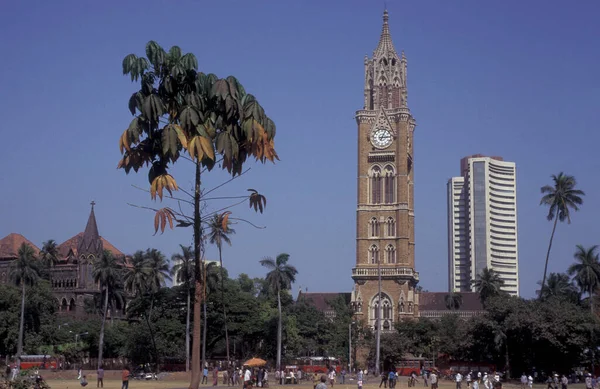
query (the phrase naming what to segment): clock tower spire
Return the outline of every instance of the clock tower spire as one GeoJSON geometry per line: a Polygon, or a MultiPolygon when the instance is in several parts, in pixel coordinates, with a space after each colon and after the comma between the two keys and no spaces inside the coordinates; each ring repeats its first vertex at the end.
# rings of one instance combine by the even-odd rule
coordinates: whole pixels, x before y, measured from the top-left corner
{"type": "Polygon", "coordinates": [[[380,39],[371,59],[365,57],[364,65],[365,67],[365,96],[364,109],[371,110],[407,107],[407,88],[406,83],[407,67],[407,61],[403,51],[400,57],[393,44],[389,28],[389,17],[386,9],[383,15],[383,25],[380,39]]]}
{"type": "Polygon", "coordinates": [[[358,131],[358,183],[356,249],[356,266],[352,270],[352,277],[355,283],[352,299],[352,303],[357,319],[374,328],[380,327],[382,331],[392,331],[395,323],[404,318],[417,316],[419,303],[415,288],[419,280],[419,275],[415,270],[413,139],[415,121],[407,105],[407,60],[403,51],[399,56],[391,39],[388,10],[383,13],[383,26],[378,44],[371,58],[365,57],[364,108],[356,112],[358,131]],[[381,278],[381,297],[379,297],[379,278],[381,278]]]}

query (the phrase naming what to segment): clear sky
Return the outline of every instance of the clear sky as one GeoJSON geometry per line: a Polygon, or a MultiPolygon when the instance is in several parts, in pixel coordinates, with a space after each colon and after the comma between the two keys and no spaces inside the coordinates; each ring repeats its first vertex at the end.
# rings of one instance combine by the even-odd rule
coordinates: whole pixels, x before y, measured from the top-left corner
{"type": "MultiPolygon", "coordinates": [[[[254,187],[269,197],[265,215],[253,215],[245,204],[234,211],[267,229],[237,225],[232,247],[224,249],[224,262],[232,274],[264,275],[257,260],[286,251],[300,271],[294,293],[300,286],[311,291],[351,291],[351,269],[355,263],[356,157],[357,129],[353,114],[363,106],[363,58],[374,51],[381,31],[383,1],[178,1],[4,1],[0,7],[0,114],[1,118],[0,237],[17,231],[39,245],[46,239],[65,240],[83,230],[94,199],[100,234],[126,253],[154,246],[170,256],[182,244],[191,244],[191,230],[169,231],[153,237],[153,214],[126,204],[152,205],[148,196],[130,185],[147,185],[147,173],[126,175],[115,167],[119,159],[118,138],[131,119],[126,102],[136,87],[120,70],[123,57],[132,52],[142,56],[147,40],[155,40],[168,49],[172,44],[197,55],[201,71],[236,76],[258,99],[277,124],[276,146],[282,162],[253,166],[248,174],[219,192],[232,196],[254,187]]],[[[408,57],[409,106],[418,123],[415,135],[416,266],[425,290],[447,291],[446,181],[459,173],[459,158],[476,153],[498,155],[517,163],[520,278],[522,296],[531,297],[540,278],[552,224],[545,220],[547,210],[539,206],[540,186],[550,183],[550,175],[562,171],[574,175],[587,196],[571,225],[559,225],[551,257],[550,271],[564,271],[571,262],[576,244],[600,244],[599,158],[600,48],[600,1],[387,1],[394,46],[408,57]]],[[[192,180],[185,162],[173,172],[181,186],[189,187],[192,180]]],[[[204,182],[207,187],[221,182],[225,174],[213,174],[204,182]]],[[[216,258],[215,249],[209,248],[208,257],[216,258]]]]}

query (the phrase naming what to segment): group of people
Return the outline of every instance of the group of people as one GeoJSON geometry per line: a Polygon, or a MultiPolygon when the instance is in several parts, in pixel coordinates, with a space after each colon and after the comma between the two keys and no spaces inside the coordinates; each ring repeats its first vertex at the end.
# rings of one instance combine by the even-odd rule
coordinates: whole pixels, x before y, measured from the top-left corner
{"type": "Polygon", "coordinates": [[[459,372],[455,374],[454,378],[456,385],[456,389],[462,389],[462,384],[463,380],[466,381],[467,387],[469,389],[502,389],[502,384],[498,373],[489,374],[486,372],[482,373],[478,371],[475,375],[473,371],[469,371],[465,377],[459,372]]]}

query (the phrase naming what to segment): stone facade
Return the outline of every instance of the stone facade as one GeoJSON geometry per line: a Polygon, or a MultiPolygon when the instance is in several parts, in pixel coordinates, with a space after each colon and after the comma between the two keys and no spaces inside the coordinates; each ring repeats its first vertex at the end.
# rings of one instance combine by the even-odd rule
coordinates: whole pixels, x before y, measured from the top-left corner
{"type": "Polygon", "coordinates": [[[407,60],[404,54],[398,55],[392,43],[388,23],[388,15],[386,10],[383,17],[383,27],[379,43],[371,59],[365,58],[364,108],[356,112],[358,128],[358,176],[356,246],[356,267],[351,270],[355,285],[352,295],[352,303],[357,319],[374,328],[378,322],[383,330],[393,330],[394,321],[419,316],[419,299],[415,289],[419,279],[415,266],[413,140],[415,123],[407,104],[407,60]],[[381,303],[378,302],[378,279],[381,273],[381,303]],[[383,320],[377,321],[379,315],[383,320]]]}
{"type": "MultiPolygon", "coordinates": [[[[59,314],[80,317],[85,316],[85,298],[92,298],[100,292],[98,284],[94,282],[92,274],[94,263],[103,253],[105,249],[109,251],[116,257],[124,257],[123,253],[99,235],[94,210],[94,205],[92,201],[92,207],[85,230],[57,246],[59,261],[50,268],[50,280],[54,297],[56,298],[57,310],[59,314]]],[[[38,255],[40,249],[21,235],[13,233],[0,240],[0,283],[10,282],[7,275],[10,264],[17,256],[18,249],[22,243],[29,244],[38,255]]]]}

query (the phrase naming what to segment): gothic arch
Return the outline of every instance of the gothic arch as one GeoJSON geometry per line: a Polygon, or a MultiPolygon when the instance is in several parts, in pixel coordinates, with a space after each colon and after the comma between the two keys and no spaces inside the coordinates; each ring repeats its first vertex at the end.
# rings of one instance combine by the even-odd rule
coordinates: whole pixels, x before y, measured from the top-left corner
{"type": "Polygon", "coordinates": [[[63,311],[68,311],[68,304],[66,298],[63,297],[61,303],[60,310],[63,311]]]}
{"type": "Polygon", "coordinates": [[[372,327],[376,329],[379,324],[383,330],[389,330],[393,329],[394,317],[393,306],[393,302],[390,296],[383,292],[381,294],[381,300],[379,299],[379,295],[377,294],[373,297],[370,303],[369,308],[369,321],[372,327]],[[380,315],[381,315],[381,320],[378,320],[380,315]]]}
{"type": "Polygon", "coordinates": [[[373,204],[379,204],[382,202],[383,194],[383,187],[382,170],[379,165],[372,165],[369,171],[370,203],[373,204]]]}
{"type": "Polygon", "coordinates": [[[385,259],[387,264],[395,264],[396,262],[396,251],[395,247],[392,244],[388,244],[386,247],[385,251],[386,251],[385,255],[386,257],[385,259]]]}
{"type": "Polygon", "coordinates": [[[396,235],[396,224],[395,219],[391,216],[386,219],[386,236],[389,237],[395,237],[396,235]]]}
{"type": "Polygon", "coordinates": [[[384,179],[384,204],[391,204],[395,202],[395,194],[396,190],[395,185],[396,180],[395,178],[396,174],[393,166],[389,164],[385,166],[383,173],[384,179]]]}
{"type": "Polygon", "coordinates": [[[379,230],[379,222],[376,217],[372,217],[369,222],[369,225],[370,237],[378,237],[380,233],[379,230]]]}
{"type": "Polygon", "coordinates": [[[379,249],[377,245],[374,244],[369,247],[369,263],[372,264],[377,264],[379,261],[379,249]]]}
{"type": "Polygon", "coordinates": [[[75,301],[74,298],[71,298],[69,304],[69,311],[75,311],[76,307],[75,301]]]}

